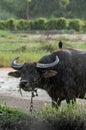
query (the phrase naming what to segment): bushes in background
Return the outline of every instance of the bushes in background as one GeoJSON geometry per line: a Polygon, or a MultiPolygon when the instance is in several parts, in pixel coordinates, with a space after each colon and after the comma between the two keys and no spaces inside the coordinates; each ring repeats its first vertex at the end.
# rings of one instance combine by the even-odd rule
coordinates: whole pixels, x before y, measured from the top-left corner
{"type": "Polygon", "coordinates": [[[0,30],[5,30],[6,28],[6,22],[4,20],[0,20],[0,30]]]}
{"type": "Polygon", "coordinates": [[[67,20],[64,18],[59,18],[57,21],[57,28],[55,28],[60,30],[61,29],[66,29],[67,27],[67,20]]]}
{"type": "Polygon", "coordinates": [[[58,18],[47,19],[45,18],[40,18],[31,20],[27,20],[21,19],[19,20],[11,18],[12,19],[4,20],[0,20],[0,29],[3,30],[9,30],[13,31],[17,30],[15,31],[20,30],[27,30],[25,31],[30,30],[74,30],[78,32],[86,32],[86,28],[85,30],[86,25],[86,21],[85,21],[78,19],[74,19],[58,18]]]}
{"type": "Polygon", "coordinates": [[[45,28],[46,18],[40,18],[30,21],[30,29],[35,30],[45,30],[45,28]]]}
{"type": "Polygon", "coordinates": [[[7,29],[12,30],[16,30],[16,20],[14,19],[8,19],[6,23],[6,25],[7,29]]]}
{"type": "Polygon", "coordinates": [[[17,23],[16,28],[17,26],[17,30],[26,30],[30,28],[30,24],[28,20],[20,19],[22,20],[18,20],[17,23]]]}
{"type": "Polygon", "coordinates": [[[75,29],[73,30],[80,32],[78,31],[82,30],[82,27],[84,22],[80,21],[82,20],[77,19],[73,19],[69,21],[68,29],[75,29]]]}
{"type": "Polygon", "coordinates": [[[47,20],[45,27],[47,30],[55,30],[57,27],[57,19],[53,18],[55,19],[51,19],[47,20]]]}

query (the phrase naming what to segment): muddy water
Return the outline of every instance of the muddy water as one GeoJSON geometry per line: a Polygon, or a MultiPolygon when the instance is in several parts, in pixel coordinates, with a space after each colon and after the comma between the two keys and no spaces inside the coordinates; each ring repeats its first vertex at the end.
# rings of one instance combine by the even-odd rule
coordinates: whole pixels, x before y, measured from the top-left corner
{"type": "MultiPolygon", "coordinates": [[[[22,91],[22,96],[19,91],[18,86],[20,80],[19,78],[15,78],[10,76],[8,76],[8,74],[10,71],[14,71],[13,69],[9,68],[1,68],[0,71],[0,102],[9,106],[20,108],[25,110],[29,110],[30,101],[31,97],[31,92],[26,92],[22,91]]],[[[51,100],[47,93],[44,91],[40,89],[38,91],[38,97],[35,97],[34,99],[34,103],[35,109],[40,109],[42,105],[43,105],[48,102],[49,104],[51,101],[51,100]]]]}

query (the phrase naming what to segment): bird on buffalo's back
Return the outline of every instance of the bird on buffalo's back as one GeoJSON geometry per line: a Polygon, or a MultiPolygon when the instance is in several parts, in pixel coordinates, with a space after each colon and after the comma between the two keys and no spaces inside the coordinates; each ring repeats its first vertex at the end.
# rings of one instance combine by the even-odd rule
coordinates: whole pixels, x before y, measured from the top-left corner
{"type": "Polygon", "coordinates": [[[61,40],[58,44],[59,49],[62,49],[63,44],[61,40]]]}

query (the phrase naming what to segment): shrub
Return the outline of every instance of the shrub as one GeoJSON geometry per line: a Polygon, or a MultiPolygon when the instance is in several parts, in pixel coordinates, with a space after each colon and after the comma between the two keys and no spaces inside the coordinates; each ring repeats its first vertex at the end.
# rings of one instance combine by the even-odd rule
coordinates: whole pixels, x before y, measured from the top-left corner
{"type": "Polygon", "coordinates": [[[29,25],[30,23],[30,29],[32,29],[32,31],[35,27],[33,20],[30,20],[29,25]]]}
{"type": "Polygon", "coordinates": [[[66,29],[67,27],[67,20],[64,18],[59,18],[57,22],[57,24],[56,29],[60,29],[58,30],[62,29],[66,29]]]}
{"type": "Polygon", "coordinates": [[[25,30],[29,29],[30,25],[29,27],[29,21],[27,20],[22,19],[18,21],[17,26],[17,30],[25,30]]]}
{"type": "Polygon", "coordinates": [[[74,29],[76,31],[80,31],[82,27],[81,21],[78,19],[74,19],[69,21],[68,29],[74,29]]]}
{"type": "Polygon", "coordinates": [[[5,30],[6,28],[6,22],[3,20],[1,20],[0,23],[0,28],[1,30],[5,30]]]}
{"type": "Polygon", "coordinates": [[[51,29],[55,30],[57,26],[57,19],[54,18],[49,20],[46,22],[46,29],[49,30],[53,30],[51,29]]]}
{"type": "Polygon", "coordinates": [[[82,30],[84,32],[86,32],[86,21],[83,21],[82,30]]]}
{"type": "Polygon", "coordinates": [[[81,19],[72,19],[68,20],[70,19],[60,18],[56,18],[48,19],[48,20],[45,18],[40,18],[32,20],[23,20],[25,19],[17,20],[12,18],[10,19],[9,19],[5,21],[4,20],[0,20],[0,29],[4,30],[7,29],[15,31],[16,30],[29,30],[27,29],[34,30],[66,30],[64,29],[74,30],[78,32],[84,32],[86,31],[85,26],[86,28],[86,21],[81,20],[83,21],[79,20],[81,19]]]}
{"type": "Polygon", "coordinates": [[[37,19],[33,21],[30,22],[30,25],[31,29],[34,29],[37,30],[35,29],[40,30],[44,30],[45,28],[45,23],[46,19],[44,18],[40,18],[38,19],[37,19]]]}
{"type": "Polygon", "coordinates": [[[16,30],[16,20],[12,18],[10,19],[8,19],[7,22],[7,29],[12,30],[16,30]]]}
{"type": "Polygon", "coordinates": [[[53,30],[57,29],[61,30],[59,29],[66,29],[67,25],[67,20],[65,18],[61,18],[57,19],[56,18],[48,20],[48,22],[46,24],[46,29],[48,30],[52,30],[53,28],[53,30]]]}

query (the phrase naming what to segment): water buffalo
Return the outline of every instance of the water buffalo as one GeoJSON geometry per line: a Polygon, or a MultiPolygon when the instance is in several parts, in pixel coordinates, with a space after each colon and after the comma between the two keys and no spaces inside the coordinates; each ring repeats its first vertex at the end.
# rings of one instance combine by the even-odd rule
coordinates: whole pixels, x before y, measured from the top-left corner
{"type": "Polygon", "coordinates": [[[17,58],[16,58],[12,61],[11,65],[14,69],[19,71],[21,74],[20,87],[26,91],[31,91],[35,89],[36,88],[40,88],[46,90],[49,95],[52,99],[52,103],[54,106],[56,101],[58,106],[59,104],[60,106],[61,101],[65,99],[68,104],[70,101],[71,100],[75,101],[77,97],[78,98],[83,98],[85,97],[86,89],[86,51],[82,51],[73,49],[60,49],[60,50],[53,52],[53,53],[43,57],[37,62],[31,63],[18,64],[15,62],[19,59],[17,58]]]}

